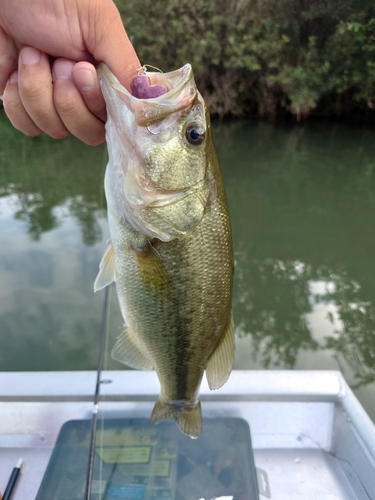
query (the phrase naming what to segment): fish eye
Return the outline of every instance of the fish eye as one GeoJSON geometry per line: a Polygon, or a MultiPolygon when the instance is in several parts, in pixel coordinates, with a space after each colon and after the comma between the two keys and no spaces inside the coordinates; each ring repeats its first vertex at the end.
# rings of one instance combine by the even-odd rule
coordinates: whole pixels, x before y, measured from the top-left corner
{"type": "Polygon", "coordinates": [[[196,124],[192,124],[186,128],[185,135],[186,138],[189,143],[193,145],[199,145],[203,142],[204,138],[204,133],[201,133],[201,128],[196,124]]]}

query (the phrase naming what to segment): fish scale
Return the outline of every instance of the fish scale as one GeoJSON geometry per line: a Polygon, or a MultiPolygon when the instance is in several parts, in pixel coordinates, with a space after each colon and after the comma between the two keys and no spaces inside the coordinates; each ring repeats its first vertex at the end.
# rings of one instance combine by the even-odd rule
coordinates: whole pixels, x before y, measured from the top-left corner
{"type": "Polygon", "coordinates": [[[194,438],[201,434],[202,424],[199,389],[205,370],[210,388],[217,389],[229,378],[234,355],[234,332],[231,303],[233,267],[233,253],[230,223],[224,187],[213,142],[208,111],[195,85],[190,64],[170,74],[150,74],[151,83],[167,85],[170,91],[154,99],[138,99],[122,87],[105,65],[99,65],[98,74],[108,111],[107,138],[109,157],[105,183],[111,240],[103,258],[94,288],[98,290],[115,280],[120,307],[126,325],[112,352],[114,358],[134,368],[155,369],[161,385],[160,395],[151,416],[154,423],[173,416],[182,431],[194,438]],[[148,131],[147,115],[152,117],[151,126],[158,119],[152,133],[148,131]]]}

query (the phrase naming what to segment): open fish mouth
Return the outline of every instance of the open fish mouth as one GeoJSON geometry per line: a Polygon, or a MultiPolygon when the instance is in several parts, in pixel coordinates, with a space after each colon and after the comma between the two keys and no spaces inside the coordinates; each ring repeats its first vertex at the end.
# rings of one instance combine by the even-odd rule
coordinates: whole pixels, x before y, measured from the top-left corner
{"type": "MultiPolygon", "coordinates": [[[[162,85],[170,89],[165,93],[151,99],[145,99],[136,97],[120,84],[118,80],[104,63],[100,63],[97,70],[102,86],[102,90],[111,88],[133,113],[138,125],[145,126],[149,126],[173,112],[175,112],[185,109],[194,101],[197,91],[196,89],[191,65],[187,64],[175,71],[168,73],[148,73],[151,79],[152,84],[162,85]]],[[[116,114],[115,103],[117,102],[113,99],[106,99],[107,109],[114,117],[116,114]]]]}

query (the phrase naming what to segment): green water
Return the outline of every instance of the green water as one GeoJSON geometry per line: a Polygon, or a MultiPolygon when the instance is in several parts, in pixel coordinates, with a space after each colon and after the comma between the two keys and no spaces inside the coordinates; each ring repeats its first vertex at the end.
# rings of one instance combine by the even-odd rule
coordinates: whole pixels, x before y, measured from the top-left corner
{"type": "MultiPolygon", "coordinates": [[[[226,185],[233,227],[236,268],[233,300],[237,340],[236,369],[341,369],[369,414],[375,419],[375,130],[330,123],[312,123],[300,125],[275,125],[259,122],[235,122],[214,125],[214,133],[226,185]]],[[[97,345],[104,293],[93,294],[92,287],[108,235],[104,196],[102,186],[106,160],[106,147],[89,148],[72,138],[57,142],[46,137],[27,138],[13,129],[2,114],[0,121],[0,371],[96,369],[97,345]]],[[[109,346],[113,345],[122,325],[114,288],[111,297],[109,346]]],[[[113,369],[124,367],[107,356],[106,367],[113,369]]]]}

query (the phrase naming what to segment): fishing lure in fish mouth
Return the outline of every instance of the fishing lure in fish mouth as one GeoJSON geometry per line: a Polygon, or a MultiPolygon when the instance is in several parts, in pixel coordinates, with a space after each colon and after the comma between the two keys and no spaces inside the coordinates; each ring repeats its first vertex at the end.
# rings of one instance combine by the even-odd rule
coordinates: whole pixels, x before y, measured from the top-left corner
{"type": "MultiPolygon", "coordinates": [[[[137,75],[132,81],[130,85],[133,96],[137,98],[144,99],[149,99],[158,97],[170,91],[166,85],[155,84],[151,85],[150,79],[147,75],[147,69],[146,64],[137,70],[137,75]]],[[[159,69],[158,71],[162,73],[159,69]]]]}
{"type": "Polygon", "coordinates": [[[105,186],[111,239],[103,257],[94,287],[95,292],[115,281],[121,311],[126,325],[112,352],[114,358],[134,368],[156,370],[161,386],[160,394],[151,416],[153,422],[173,417],[182,431],[191,437],[198,437],[202,430],[202,421],[199,389],[205,371],[210,389],[220,388],[230,376],[234,355],[234,331],[231,303],[233,267],[233,254],[230,222],[224,187],[212,137],[208,110],[195,84],[192,69],[189,64],[171,73],[140,72],[132,81],[132,94],[124,88],[103,63],[98,68],[99,81],[107,107],[106,135],[109,157],[105,178],[105,186]]]}

